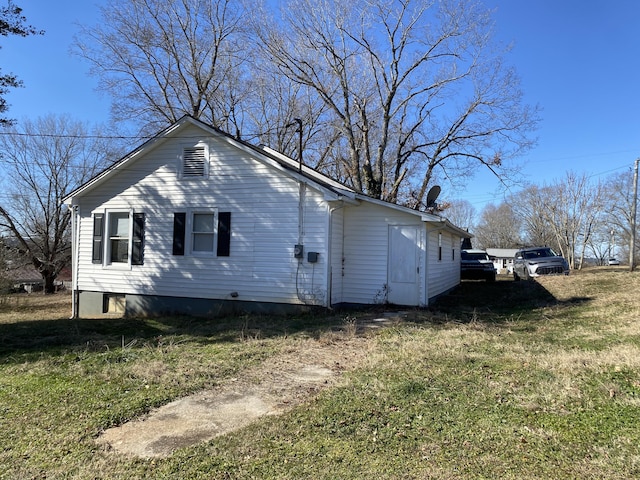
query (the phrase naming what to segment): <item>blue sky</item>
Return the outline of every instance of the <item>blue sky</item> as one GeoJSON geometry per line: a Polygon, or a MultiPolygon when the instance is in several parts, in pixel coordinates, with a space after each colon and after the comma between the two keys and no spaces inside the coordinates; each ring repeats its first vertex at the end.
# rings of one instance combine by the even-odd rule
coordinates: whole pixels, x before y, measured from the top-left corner
{"type": "MultiPolygon", "coordinates": [[[[595,179],[630,169],[640,152],[640,0],[483,0],[488,7],[495,8],[496,33],[500,41],[514,44],[507,61],[515,66],[521,78],[527,102],[540,105],[542,121],[537,132],[538,146],[521,159],[524,174],[535,184],[562,179],[568,170],[587,173],[595,179]]],[[[98,0],[18,0],[29,23],[46,31],[43,37],[0,38],[0,65],[4,72],[14,72],[24,81],[25,88],[14,90],[7,98],[11,105],[9,116],[19,120],[24,117],[33,118],[50,113],[67,113],[75,118],[93,123],[107,122],[109,110],[109,100],[95,91],[97,81],[88,75],[88,65],[68,52],[77,28],[75,23],[95,23],[98,19],[98,0]]],[[[465,191],[443,192],[441,198],[449,199],[466,198],[479,210],[488,202],[499,202],[503,199],[495,193],[499,183],[489,174],[479,174],[469,182],[465,191]]]]}
{"type": "Polygon", "coordinates": [[[95,78],[88,76],[88,65],[81,59],[70,54],[70,48],[74,35],[78,30],[76,23],[84,23],[95,24],[99,17],[98,8],[93,0],[16,0],[16,4],[22,8],[28,24],[46,31],[44,36],[14,37],[0,37],[0,66],[4,73],[14,73],[24,82],[24,88],[14,89],[6,98],[11,105],[7,116],[20,120],[24,117],[33,118],[51,113],[59,114],[66,113],[77,119],[94,123],[107,122],[109,111],[109,99],[94,91],[97,83],[95,78]]]}
{"type": "MultiPolygon", "coordinates": [[[[640,31],[640,2],[632,0],[597,1],[593,0],[485,0],[485,5],[496,9],[495,19],[498,38],[514,45],[508,60],[517,68],[528,103],[540,104],[542,121],[537,132],[538,145],[523,158],[524,172],[533,183],[549,182],[563,178],[568,170],[585,173],[596,179],[628,170],[640,154],[640,31]]],[[[492,190],[480,191],[476,187],[467,197],[472,203],[481,205],[492,197],[492,190]]]]}

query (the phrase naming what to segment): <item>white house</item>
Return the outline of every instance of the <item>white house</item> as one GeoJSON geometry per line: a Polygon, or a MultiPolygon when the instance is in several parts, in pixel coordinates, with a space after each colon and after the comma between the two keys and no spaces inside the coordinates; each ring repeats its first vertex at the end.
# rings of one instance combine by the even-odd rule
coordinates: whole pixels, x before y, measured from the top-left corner
{"type": "Polygon", "coordinates": [[[493,262],[495,267],[498,274],[513,274],[513,263],[515,254],[519,249],[491,248],[487,248],[486,250],[493,262]]]}
{"type": "Polygon", "coordinates": [[[116,314],[145,315],[172,313],[211,315],[240,311],[282,311],[316,306],[327,307],[383,303],[411,306],[425,306],[435,297],[455,287],[460,281],[460,242],[468,234],[441,217],[369,198],[269,148],[249,145],[187,115],[71,193],[63,200],[73,211],[72,219],[74,316],[91,317],[116,314]]]}

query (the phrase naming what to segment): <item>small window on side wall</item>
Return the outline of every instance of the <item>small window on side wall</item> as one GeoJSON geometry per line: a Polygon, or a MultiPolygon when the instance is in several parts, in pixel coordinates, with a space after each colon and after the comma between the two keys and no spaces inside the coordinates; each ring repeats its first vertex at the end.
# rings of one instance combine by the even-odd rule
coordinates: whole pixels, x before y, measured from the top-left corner
{"type": "Polygon", "coordinates": [[[182,256],[189,253],[197,255],[214,255],[218,257],[230,256],[231,228],[231,212],[189,212],[175,212],[173,222],[173,255],[182,256]]]}
{"type": "Polygon", "coordinates": [[[215,213],[193,213],[192,238],[192,251],[200,253],[213,253],[214,249],[214,229],[215,213]]]}
{"type": "Polygon", "coordinates": [[[113,212],[108,215],[108,249],[109,253],[108,257],[110,263],[128,263],[129,257],[130,223],[129,212],[113,212]]]}

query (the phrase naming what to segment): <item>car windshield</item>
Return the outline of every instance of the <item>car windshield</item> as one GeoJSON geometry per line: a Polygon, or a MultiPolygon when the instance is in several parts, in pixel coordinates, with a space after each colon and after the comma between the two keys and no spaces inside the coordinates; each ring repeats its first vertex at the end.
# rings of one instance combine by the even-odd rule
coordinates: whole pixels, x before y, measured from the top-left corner
{"type": "Polygon", "coordinates": [[[543,257],[548,257],[557,256],[555,252],[550,248],[540,248],[540,249],[525,251],[524,254],[524,258],[529,259],[533,259],[543,257]]]}
{"type": "Polygon", "coordinates": [[[464,252],[463,250],[461,257],[464,260],[486,260],[488,259],[486,254],[481,252],[464,252]]]}

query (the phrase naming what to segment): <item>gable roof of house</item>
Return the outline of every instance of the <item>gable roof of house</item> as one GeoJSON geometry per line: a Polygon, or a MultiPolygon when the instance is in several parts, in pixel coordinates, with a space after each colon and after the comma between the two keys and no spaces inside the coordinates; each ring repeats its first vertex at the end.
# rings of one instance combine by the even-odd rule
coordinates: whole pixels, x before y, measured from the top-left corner
{"type": "Polygon", "coordinates": [[[61,201],[66,204],[71,204],[74,198],[81,196],[92,190],[101,184],[116,172],[124,168],[170,139],[179,136],[179,132],[188,126],[193,125],[203,130],[208,134],[225,141],[245,151],[258,159],[287,171],[289,175],[305,177],[310,180],[322,190],[329,191],[336,197],[347,196],[352,197],[356,193],[351,189],[305,166],[300,170],[296,161],[265,147],[258,147],[244,141],[237,139],[215,127],[207,124],[190,116],[186,115],[151,138],[126,155],[103,170],[64,197],[61,201]]]}
{"type": "Polygon", "coordinates": [[[422,212],[406,207],[370,197],[359,192],[283,154],[265,146],[257,146],[236,138],[217,128],[188,115],[187,114],[173,124],[163,130],[68,194],[61,201],[70,206],[78,196],[80,197],[107,181],[114,173],[124,168],[173,137],[178,136],[179,132],[188,126],[193,125],[214,136],[248,153],[258,160],[280,169],[288,175],[306,181],[325,193],[329,200],[341,200],[349,202],[368,202],[414,215],[419,216],[422,221],[437,223],[465,237],[470,237],[469,233],[451,223],[443,217],[429,212],[422,212]]]}

